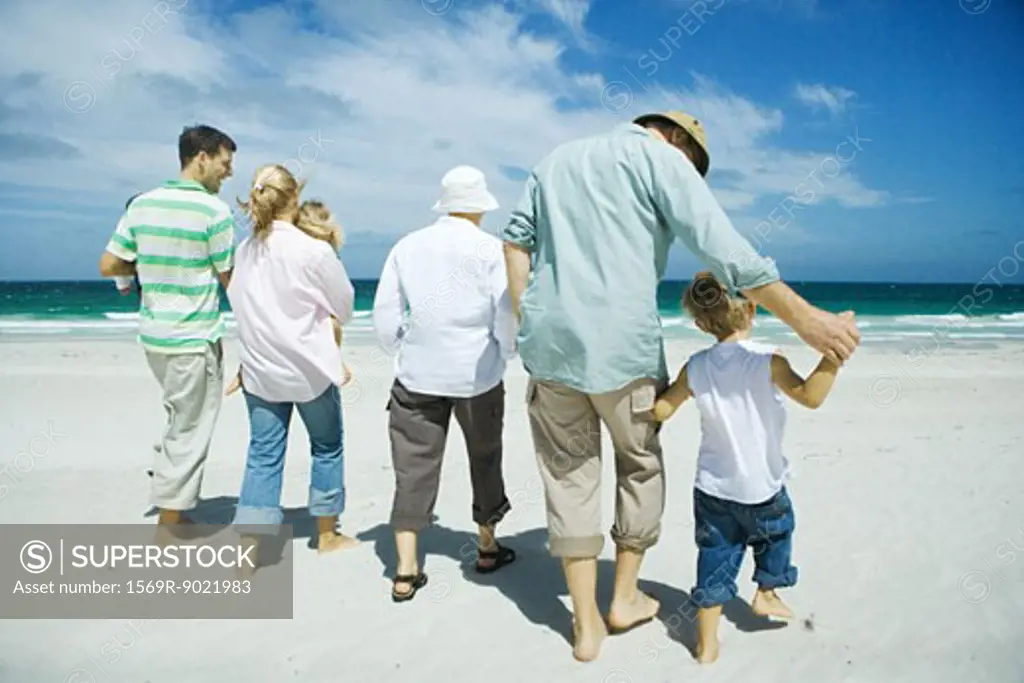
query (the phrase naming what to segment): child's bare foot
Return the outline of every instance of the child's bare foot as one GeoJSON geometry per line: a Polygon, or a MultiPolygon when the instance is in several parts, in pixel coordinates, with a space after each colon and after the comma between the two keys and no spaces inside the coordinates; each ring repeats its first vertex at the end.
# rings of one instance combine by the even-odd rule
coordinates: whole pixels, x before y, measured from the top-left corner
{"type": "Polygon", "coordinates": [[[713,638],[707,642],[698,642],[695,651],[695,658],[698,663],[703,664],[709,664],[713,663],[718,659],[719,653],[719,643],[717,638],[713,638]]]}
{"type": "Polygon", "coordinates": [[[595,613],[590,618],[573,620],[573,633],[574,637],[573,656],[578,662],[589,662],[594,660],[598,657],[603,640],[608,634],[607,626],[599,614],[595,613]]]}
{"type": "Polygon", "coordinates": [[[349,549],[360,545],[360,541],[356,539],[334,531],[324,533],[320,533],[318,543],[318,553],[323,554],[339,550],[349,549]]]}
{"type": "Polygon", "coordinates": [[[770,617],[772,616],[788,620],[792,619],[794,615],[790,608],[780,599],[774,589],[758,589],[752,602],[752,610],[757,614],[764,617],[770,617]]]}
{"type": "Polygon", "coordinates": [[[613,634],[623,633],[650,621],[657,615],[660,608],[660,602],[643,592],[637,592],[631,602],[619,601],[613,601],[608,616],[608,622],[609,632],[613,634]]]}

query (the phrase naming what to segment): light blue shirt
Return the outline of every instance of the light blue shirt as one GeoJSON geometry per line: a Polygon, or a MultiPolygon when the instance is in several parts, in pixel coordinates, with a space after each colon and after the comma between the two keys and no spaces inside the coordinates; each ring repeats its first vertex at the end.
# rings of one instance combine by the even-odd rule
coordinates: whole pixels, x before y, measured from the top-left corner
{"type": "Polygon", "coordinates": [[[534,379],[554,381],[587,393],[614,391],[641,377],[668,380],[661,325],[657,307],[657,286],[665,270],[672,240],[677,237],[731,290],[762,286],[780,280],[774,261],[761,256],[734,228],[703,179],[685,154],[631,122],[599,135],[562,144],[538,164],[527,180],[524,192],[503,233],[504,240],[532,251],[533,268],[520,304],[522,320],[517,339],[519,353],[526,370],[534,379]]]}

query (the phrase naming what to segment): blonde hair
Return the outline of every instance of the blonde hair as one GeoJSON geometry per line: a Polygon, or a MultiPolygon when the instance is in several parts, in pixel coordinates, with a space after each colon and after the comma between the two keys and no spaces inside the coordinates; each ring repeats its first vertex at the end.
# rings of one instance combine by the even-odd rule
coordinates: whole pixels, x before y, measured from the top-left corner
{"type": "Polygon", "coordinates": [[[299,208],[296,226],[311,237],[328,242],[335,251],[339,251],[344,243],[343,230],[327,207],[322,201],[314,199],[304,201],[299,208]]]}
{"type": "Polygon", "coordinates": [[[720,339],[750,327],[752,320],[748,304],[744,299],[730,297],[725,287],[709,273],[698,273],[683,295],[683,306],[702,330],[720,339]]]}
{"type": "Polygon", "coordinates": [[[237,200],[240,208],[248,215],[252,222],[252,230],[254,237],[264,240],[269,233],[274,220],[286,220],[295,224],[298,214],[298,199],[304,184],[299,182],[287,168],[277,163],[260,167],[254,175],[252,188],[247,201],[237,200]]]}

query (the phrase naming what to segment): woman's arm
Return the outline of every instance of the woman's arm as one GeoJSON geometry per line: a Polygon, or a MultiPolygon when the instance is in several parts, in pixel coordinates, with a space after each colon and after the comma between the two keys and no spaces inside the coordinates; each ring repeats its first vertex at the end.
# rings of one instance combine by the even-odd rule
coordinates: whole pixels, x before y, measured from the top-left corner
{"type": "Polygon", "coordinates": [[[653,410],[655,420],[663,422],[670,418],[686,400],[693,396],[688,384],[687,367],[685,363],[674,382],[661,394],[657,397],[653,410]]]}

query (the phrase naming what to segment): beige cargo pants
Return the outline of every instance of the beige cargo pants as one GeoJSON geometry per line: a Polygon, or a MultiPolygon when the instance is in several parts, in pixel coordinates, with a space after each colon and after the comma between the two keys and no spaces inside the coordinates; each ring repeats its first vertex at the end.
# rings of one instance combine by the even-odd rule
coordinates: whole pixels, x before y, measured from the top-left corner
{"type": "Polygon", "coordinates": [[[527,390],[528,413],[534,446],[545,493],[550,553],[556,557],[579,558],[595,557],[602,551],[604,542],[601,520],[601,422],[608,429],[614,449],[617,484],[615,522],[610,532],[617,547],[643,552],[655,544],[659,538],[665,498],[665,483],[658,425],[650,416],[656,394],[665,387],[654,379],[639,379],[616,391],[600,394],[586,394],[561,384],[530,379],[527,390]]]}
{"type": "Polygon", "coordinates": [[[153,476],[151,482],[151,504],[165,510],[191,510],[198,501],[207,459],[221,405],[223,390],[223,343],[219,341],[207,345],[203,352],[180,354],[163,354],[146,351],[148,365],[162,388],[162,398],[167,419],[159,450],[154,449],[153,476]]]}

